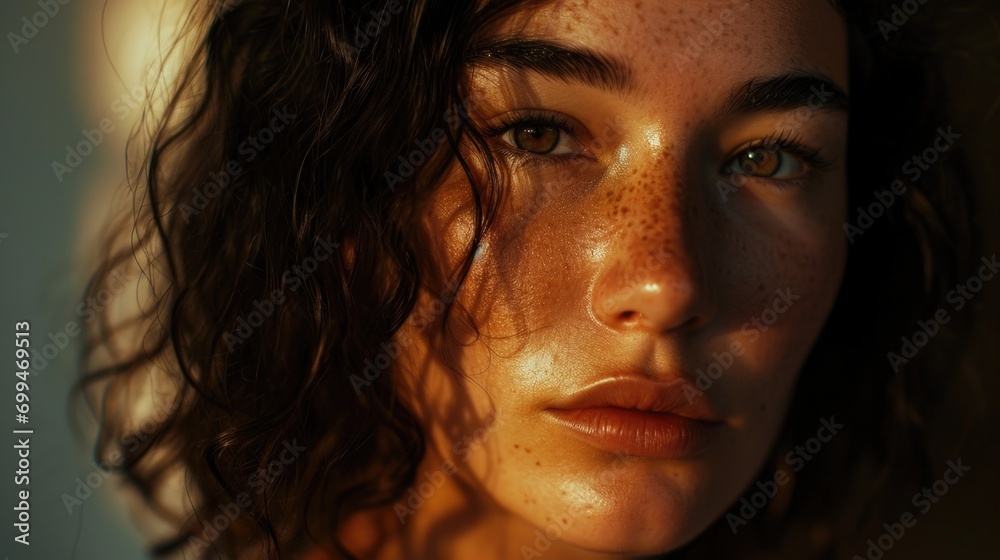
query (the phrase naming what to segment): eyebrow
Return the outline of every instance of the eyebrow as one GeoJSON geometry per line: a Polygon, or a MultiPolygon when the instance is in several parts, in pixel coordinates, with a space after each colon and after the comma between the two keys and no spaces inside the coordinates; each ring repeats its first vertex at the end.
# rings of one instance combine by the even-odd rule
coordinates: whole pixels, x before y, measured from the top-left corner
{"type": "Polygon", "coordinates": [[[753,78],[734,88],[723,105],[723,116],[732,116],[767,111],[788,111],[805,106],[818,111],[848,112],[849,106],[847,94],[829,79],[819,74],[797,72],[766,78],[753,78]]]}
{"type": "MultiPolygon", "coordinates": [[[[635,90],[631,66],[622,59],[596,52],[587,48],[562,44],[548,40],[519,37],[501,37],[492,39],[473,49],[468,59],[469,65],[486,67],[493,66],[516,71],[531,71],[569,83],[580,83],[614,92],[629,93],[635,90]]],[[[754,77],[734,87],[723,104],[722,116],[732,116],[767,111],[787,111],[802,107],[809,107],[819,111],[846,112],[849,107],[847,94],[821,73],[794,72],[773,77],[754,77]]]]}
{"type": "Polygon", "coordinates": [[[584,47],[569,46],[550,41],[516,37],[492,39],[473,50],[468,62],[474,66],[496,66],[517,71],[534,71],[548,77],[558,79],[568,83],[577,82],[615,92],[627,92],[633,89],[632,71],[628,64],[618,58],[598,53],[584,47]]]}

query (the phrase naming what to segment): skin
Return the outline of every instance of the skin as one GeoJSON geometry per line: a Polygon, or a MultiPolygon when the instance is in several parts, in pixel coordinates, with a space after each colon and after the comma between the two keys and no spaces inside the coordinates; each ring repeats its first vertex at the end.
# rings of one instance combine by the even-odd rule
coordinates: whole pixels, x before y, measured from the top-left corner
{"type": "MultiPolygon", "coordinates": [[[[530,108],[568,115],[578,135],[570,145],[586,148],[587,157],[572,163],[517,159],[499,218],[460,293],[444,339],[413,321],[399,334],[403,352],[392,372],[428,435],[428,452],[413,489],[424,497],[355,515],[340,532],[349,549],[362,557],[505,558],[624,558],[663,553],[687,543],[726,512],[752,483],[773,446],[801,368],[832,307],[846,260],[846,114],[819,110],[789,122],[790,112],[762,112],[722,119],[722,104],[735,86],[748,79],[801,71],[820,73],[847,92],[847,47],[841,19],[826,1],[732,3],[705,0],[623,3],[612,0],[552,3],[514,18],[500,32],[558,40],[626,61],[633,87],[627,92],[493,68],[479,68],[472,74],[473,122],[487,125],[499,115],[530,108]],[[631,369],[660,382],[690,382],[736,342],[745,350],[703,394],[721,425],[702,454],[674,460],[619,456],[579,441],[543,413],[555,400],[618,372],[631,369]],[[806,146],[820,150],[830,164],[795,182],[755,177],[723,196],[717,186],[727,162],[744,144],[791,128],[806,146]],[[729,7],[738,15],[689,63],[679,65],[675,57],[729,7]],[[741,328],[775,306],[776,290],[787,290],[799,297],[766,330],[741,328]]],[[[456,167],[428,201],[422,223],[436,278],[446,277],[467,250],[473,223],[468,181],[456,167]]],[[[427,314],[441,294],[439,285],[424,294],[416,312],[427,314]]],[[[501,136],[492,140],[494,148],[504,150],[501,136]]]]}

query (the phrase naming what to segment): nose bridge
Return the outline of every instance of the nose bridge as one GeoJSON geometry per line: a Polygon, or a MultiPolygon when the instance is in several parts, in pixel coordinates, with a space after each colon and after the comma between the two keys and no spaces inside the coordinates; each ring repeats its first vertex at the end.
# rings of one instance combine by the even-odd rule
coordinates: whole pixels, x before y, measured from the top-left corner
{"type": "Polygon", "coordinates": [[[703,259],[705,239],[700,236],[696,221],[701,201],[690,175],[677,150],[657,149],[634,157],[632,169],[612,188],[618,191],[609,213],[614,223],[615,238],[605,255],[593,292],[593,311],[597,320],[614,329],[643,329],[661,332],[704,324],[714,313],[714,301],[709,290],[703,259]]]}

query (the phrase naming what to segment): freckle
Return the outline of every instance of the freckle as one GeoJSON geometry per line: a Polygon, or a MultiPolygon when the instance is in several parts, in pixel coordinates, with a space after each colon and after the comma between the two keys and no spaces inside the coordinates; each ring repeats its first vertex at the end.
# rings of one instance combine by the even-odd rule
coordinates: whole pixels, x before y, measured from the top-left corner
{"type": "Polygon", "coordinates": [[[628,207],[624,207],[621,212],[623,213],[621,214],[628,214],[629,210],[629,208],[628,207]]]}
{"type": "Polygon", "coordinates": [[[514,448],[517,449],[521,448],[520,447],[519,444],[514,444],[514,448]]]}
{"type": "Polygon", "coordinates": [[[567,494],[567,492],[563,490],[562,492],[561,490],[561,495],[566,496],[567,494]]]}
{"type": "Polygon", "coordinates": [[[541,466],[541,465],[540,461],[536,461],[536,466],[541,466]]]}
{"type": "Polygon", "coordinates": [[[568,519],[564,517],[560,519],[563,525],[569,524],[568,523],[568,519]]]}
{"type": "Polygon", "coordinates": [[[763,291],[764,289],[764,284],[760,283],[758,287],[758,291],[763,291]]]}
{"type": "Polygon", "coordinates": [[[526,453],[530,454],[531,452],[531,450],[527,448],[525,448],[526,453]]]}
{"type": "Polygon", "coordinates": [[[760,407],[760,411],[763,412],[766,410],[766,405],[765,403],[761,403],[760,407]]]}

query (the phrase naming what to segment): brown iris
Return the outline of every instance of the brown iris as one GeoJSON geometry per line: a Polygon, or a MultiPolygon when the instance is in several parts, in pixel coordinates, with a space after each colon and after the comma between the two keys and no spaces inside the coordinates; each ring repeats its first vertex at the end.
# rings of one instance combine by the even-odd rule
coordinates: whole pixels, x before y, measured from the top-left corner
{"type": "Polygon", "coordinates": [[[739,166],[745,173],[756,176],[763,177],[768,177],[773,176],[780,167],[782,162],[782,158],[780,152],[764,149],[753,149],[745,152],[738,158],[737,162],[739,166]]]}
{"type": "Polygon", "coordinates": [[[554,127],[532,125],[518,127],[513,130],[513,140],[516,147],[526,151],[541,154],[545,154],[551,152],[558,144],[560,137],[560,130],[554,127]]]}

